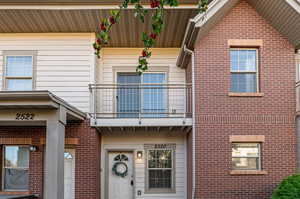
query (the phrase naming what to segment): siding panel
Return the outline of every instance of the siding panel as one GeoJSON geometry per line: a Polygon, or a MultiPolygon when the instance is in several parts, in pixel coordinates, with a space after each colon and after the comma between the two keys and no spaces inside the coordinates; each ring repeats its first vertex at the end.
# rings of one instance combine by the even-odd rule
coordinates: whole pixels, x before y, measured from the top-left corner
{"type": "Polygon", "coordinates": [[[2,87],[3,56],[1,56],[4,50],[33,50],[37,51],[36,83],[36,90],[49,90],[69,103],[83,111],[88,112],[90,104],[88,85],[92,80],[91,75],[94,53],[92,46],[93,38],[93,34],[89,33],[79,33],[77,34],[0,34],[0,39],[1,43],[0,50],[0,89],[4,89],[2,87]]]}
{"type": "MultiPolygon", "coordinates": [[[[138,64],[137,62],[142,50],[138,48],[105,48],[102,52],[102,59],[98,62],[97,75],[97,83],[104,84],[111,84],[116,83],[116,72],[135,72],[136,67],[138,64]]],[[[170,84],[185,84],[185,71],[181,69],[176,66],[176,62],[179,52],[179,48],[157,48],[152,50],[152,56],[149,62],[149,68],[148,72],[166,72],[169,85],[170,84]]],[[[182,101],[184,100],[183,94],[183,90],[173,90],[175,89],[169,91],[170,100],[169,108],[169,112],[172,112],[172,110],[176,110],[181,113],[184,109],[182,101]]],[[[113,106],[112,99],[106,100],[106,101],[102,99],[107,98],[112,96],[103,96],[107,94],[108,90],[98,91],[98,96],[97,111],[100,113],[111,113],[113,110],[113,106]]]]}
{"type": "MultiPolygon", "coordinates": [[[[124,135],[123,131],[123,135],[113,136],[103,136],[102,142],[103,146],[102,155],[102,170],[105,171],[105,150],[116,149],[120,150],[123,149],[132,149],[136,151],[144,150],[144,144],[154,144],[163,143],[161,144],[169,143],[176,144],[175,175],[175,181],[176,193],[165,194],[148,194],[144,193],[145,189],[145,153],[144,151],[143,160],[136,160],[134,165],[135,169],[135,193],[138,189],[142,191],[142,196],[135,196],[136,199],[186,199],[186,189],[187,191],[186,182],[186,147],[185,136],[167,135],[169,136],[159,135],[155,135],[149,136],[149,134],[145,135],[141,134],[137,135],[124,135]]],[[[106,175],[102,175],[102,184],[105,185],[104,179],[106,175]]],[[[105,186],[102,186],[102,195],[106,191],[105,186]]],[[[164,132],[160,132],[163,134],[164,132]]],[[[104,194],[102,197],[104,198],[104,194]]]]}

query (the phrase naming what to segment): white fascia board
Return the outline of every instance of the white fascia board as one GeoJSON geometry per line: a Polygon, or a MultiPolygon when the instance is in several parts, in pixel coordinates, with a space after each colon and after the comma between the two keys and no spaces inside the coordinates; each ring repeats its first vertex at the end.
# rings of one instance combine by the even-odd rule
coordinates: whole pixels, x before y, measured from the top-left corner
{"type": "Polygon", "coordinates": [[[300,0],[285,0],[290,6],[300,14],[300,0]]]}
{"type": "Polygon", "coordinates": [[[91,125],[97,127],[161,127],[182,126],[191,126],[192,122],[191,118],[159,118],[155,119],[149,118],[144,118],[140,120],[135,118],[115,118],[117,119],[111,118],[113,119],[92,119],[91,121],[91,125]]]}
{"type": "Polygon", "coordinates": [[[229,2],[234,0],[213,0],[209,5],[208,9],[205,13],[199,14],[192,20],[196,23],[196,27],[201,27],[208,21],[217,13],[229,2]]]}

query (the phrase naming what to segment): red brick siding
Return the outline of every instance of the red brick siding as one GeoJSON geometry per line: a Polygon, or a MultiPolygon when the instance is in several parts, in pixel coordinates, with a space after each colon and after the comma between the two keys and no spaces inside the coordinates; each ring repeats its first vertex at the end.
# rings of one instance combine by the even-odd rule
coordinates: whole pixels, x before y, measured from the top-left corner
{"type": "Polygon", "coordinates": [[[77,199],[100,199],[100,152],[101,148],[100,141],[101,137],[95,128],[89,127],[89,122],[87,121],[83,123],[76,123],[68,124],[66,131],[66,137],[80,138],[80,143],[76,147],[76,174],[75,178],[76,182],[75,189],[76,190],[75,197],[77,199]]]}
{"type": "MultiPolygon", "coordinates": [[[[76,123],[69,123],[66,127],[66,138],[80,138],[79,145],[75,146],[76,151],[75,188],[75,199],[100,199],[100,136],[96,129],[89,127],[89,120],[84,122],[76,123]]],[[[30,153],[30,169],[29,173],[30,179],[29,183],[30,187],[30,193],[41,195],[40,199],[42,199],[43,191],[43,177],[44,145],[40,145],[40,138],[45,138],[46,134],[46,127],[0,127],[0,137],[17,138],[32,138],[32,145],[39,145],[38,151],[30,153]]]]}
{"type": "Polygon", "coordinates": [[[294,49],[291,44],[270,25],[248,4],[243,0],[215,27],[195,47],[196,57],[196,126],[196,141],[197,183],[196,198],[205,199],[260,199],[269,198],[275,186],[285,177],[296,172],[296,141],[294,116],[295,110],[295,58],[294,49]],[[253,98],[241,97],[229,97],[228,93],[230,89],[230,65],[229,48],[227,43],[228,39],[263,39],[263,46],[259,49],[260,59],[260,87],[265,96],[253,98]],[[229,141],[229,135],[265,135],[266,141],[262,146],[262,166],[269,174],[261,176],[231,176],[229,173],[231,169],[231,145],[229,141]]]}
{"type": "MultiPolygon", "coordinates": [[[[43,190],[43,157],[44,149],[41,145],[38,150],[35,152],[30,152],[29,179],[29,185],[30,193],[35,194],[42,196],[43,190]]],[[[45,137],[45,128],[43,127],[0,127],[0,137],[3,138],[31,138],[32,140],[32,144],[35,145],[39,145],[40,141],[40,137],[45,137]]],[[[2,152],[1,155],[2,157],[2,152]]]]}

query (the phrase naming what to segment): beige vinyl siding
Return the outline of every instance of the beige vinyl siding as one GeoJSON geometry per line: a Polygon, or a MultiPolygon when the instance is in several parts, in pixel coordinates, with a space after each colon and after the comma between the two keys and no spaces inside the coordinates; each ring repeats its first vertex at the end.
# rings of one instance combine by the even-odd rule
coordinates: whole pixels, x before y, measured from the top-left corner
{"type": "MultiPolygon", "coordinates": [[[[138,48],[104,48],[102,52],[101,59],[98,63],[97,72],[97,83],[104,84],[111,84],[116,83],[116,72],[134,72],[138,64],[138,57],[140,56],[142,49],[138,48]]],[[[176,65],[176,61],[179,54],[180,49],[176,48],[156,48],[152,50],[152,56],[149,60],[149,70],[146,72],[166,72],[167,76],[167,84],[185,84],[185,73],[184,69],[178,68],[176,65]]],[[[174,90],[169,90],[169,111],[176,110],[182,113],[184,108],[182,103],[185,99],[183,94],[183,90],[176,90],[172,89],[174,90]]],[[[113,109],[113,104],[112,100],[104,96],[104,92],[98,92],[97,107],[97,111],[100,112],[111,113],[113,109]]]]}
{"type": "Polygon", "coordinates": [[[36,90],[48,90],[83,111],[88,112],[89,110],[90,94],[88,88],[88,84],[93,82],[92,72],[94,61],[94,52],[92,46],[94,38],[94,34],[90,33],[79,33],[61,34],[60,33],[47,34],[0,34],[0,79],[1,89],[3,89],[2,85],[3,56],[1,56],[4,51],[13,50],[23,51],[32,50],[37,51],[37,58],[36,75],[35,79],[36,83],[36,90]]]}
{"type": "Polygon", "coordinates": [[[144,133],[140,132],[139,135],[125,135],[121,132],[116,136],[102,136],[102,144],[103,148],[102,153],[102,184],[102,198],[104,198],[105,186],[105,168],[105,151],[110,150],[126,150],[130,149],[135,151],[134,155],[135,161],[134,170],[135,168],[135,198],[138,199],[186,199],[186,186],[187,182],[186,175],[186,137],[183,135],[179,135],[179,134],[164,136],[164,132],[160,132],[158,135],[153,132],[144,133]],[[176,193],[156,193],[158,194],[151,193],[147,194],[143,191],[145,191],[145,184],[146,154],[144,148],[144,144],[176,144],[175,157],[175,185],[176,193]],[[143,151],[143,159],[141,160],[136,159],[136,151],[143,151]],[[141,190],[142,194],[141,196],[136,195],[138,190],[141,190]]]}

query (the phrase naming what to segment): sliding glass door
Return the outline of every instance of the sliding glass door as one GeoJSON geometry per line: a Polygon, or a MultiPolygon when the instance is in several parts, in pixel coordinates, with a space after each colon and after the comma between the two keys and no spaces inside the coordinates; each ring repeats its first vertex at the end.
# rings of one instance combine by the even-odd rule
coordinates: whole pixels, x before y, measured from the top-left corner
{"type": "Polygon", "coordinates": [[[117,94],[117,107],[118,117],[125,118],[133,118],[144,117],[149,118],[162,117],[166,117],[167,107],[167,96],[166,77],[165,73],[145,73],[140,75],[133,73],[118,73],[117,80],[118,85],[117,94]]]}
{"type": "Polygon", "coordinates": [[[144,86],[144,88],[142,94],[142,109],[143,117],[153,118],[158,117],[164,117],[166,116],[167,108],[167,91],[166,84],[165,86],[166,80],[165,73],[144,73],[142,77],[142,82],[144,86]]]}
{"type": "Polygon", "coordinates": [[[140,107],[140,94],[139,85],[141,81],[141,76],[134,73],[118,73],[117,80],[118,85],[117,94],[117,107],[118,117],[121,118],[135,118],[139,117],[140,107]]]}

